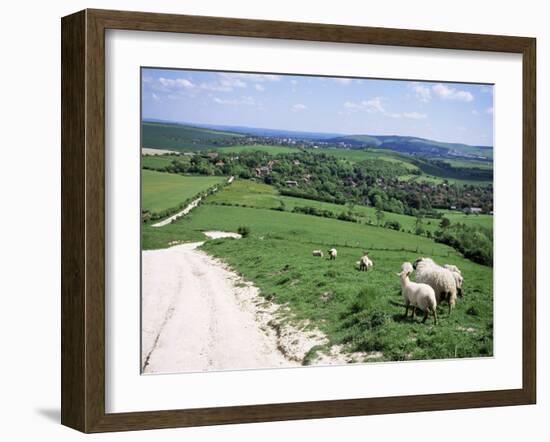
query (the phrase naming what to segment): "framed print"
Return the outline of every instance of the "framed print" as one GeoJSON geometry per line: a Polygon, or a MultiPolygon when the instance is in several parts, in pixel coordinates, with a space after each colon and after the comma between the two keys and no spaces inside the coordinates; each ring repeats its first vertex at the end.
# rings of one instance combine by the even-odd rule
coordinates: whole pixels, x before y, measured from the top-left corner
{"type": "Polygon", "coordinates": [[[535,40],[531,38],[96,10],[87,10],[62,18],[62,423],[84,432],[97,432],[530,404],[536,401],[536,273],[535,40]]]}

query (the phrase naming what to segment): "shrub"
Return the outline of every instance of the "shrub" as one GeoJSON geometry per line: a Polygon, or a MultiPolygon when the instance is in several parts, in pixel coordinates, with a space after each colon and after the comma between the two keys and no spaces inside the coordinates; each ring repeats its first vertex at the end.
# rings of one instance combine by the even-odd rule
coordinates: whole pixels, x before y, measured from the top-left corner
{"type": "Polygon", "coordinates": [[[390,221],[386,221],[386,223],[384,225],[385,228],[388,228],[393,230],[400,231],[401,229],[401,225],[398,221],[392,220],[390,221]]]}
{"type": "Polygon", "coordinates": [[[246,226],[239,226],[237,230],[237,234],[238,233],[244,238],[248,237],[250,234],[250,227],[246,226]]]}

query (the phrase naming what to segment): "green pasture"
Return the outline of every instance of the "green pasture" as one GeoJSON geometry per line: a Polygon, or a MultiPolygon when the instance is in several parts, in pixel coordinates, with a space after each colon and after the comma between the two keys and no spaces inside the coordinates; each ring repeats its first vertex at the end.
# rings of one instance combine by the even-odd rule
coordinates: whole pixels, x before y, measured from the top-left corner
{"type": "Polygon", "coordinates": [[[194,176],[187,176],[142,169],[142,210],[147,210],[154,213],[159,212],[176,207],[187,200],[215,185],[225,181],[226,177],[194,176]]]}
{"type": "MultiPolygon", "coordinates": [[[[204,241],[203,230],[235,231],[241,226],[249,226],[251,234],[245,239],[207,240],[202,249],[227,262],[233,269],[258,286],[266,299],[289,306],[288,320],[298,323],[305,320],[326,333],[331,345],[340,344],[348,351],[375,355],[374,361],[476,357],[492,355],[492,269],[463,259],[454,249],[422,237],[373,226],[275,210],[203,204],[185,217],[165,227],[155,228],[143,225],[143,248],[165,248],[171,241],[204,241]],[[420,256],[431,256],[438,262],[458,265],[465,279],[464,293],[452,315],[448,315],[446,305],[439,306],[439,325],[420,323],[420,317],[403,319],[404,308],[397,273],[403,261],[413,261],[420,256]],[[359,272],[355,263],[367,249],[375,267],[367,272],[359,272]],[[335,261],[312,256],[312,250],[336,247],[339,255],[335,261]]],[[[302,363],[307,364],[314,362],[316,353],[326,351],[325,347],[313,348],[302,363]]]]}

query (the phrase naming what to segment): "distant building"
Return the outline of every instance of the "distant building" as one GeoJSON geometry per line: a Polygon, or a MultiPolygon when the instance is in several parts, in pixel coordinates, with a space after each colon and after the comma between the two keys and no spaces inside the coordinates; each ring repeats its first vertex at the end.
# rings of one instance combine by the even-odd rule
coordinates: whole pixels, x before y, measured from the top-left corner
{"type": "Polygon", "coordinates": [[[287,180],[285,183],[286,185],[290,187],[294,187],[298,185],[298,182],[293,180],[287,180]]]}
{"type": "Polygon", "coordinates": [[[450,206],[450,210],[456,210],[457,208],[457,207],[453,205],[454,206],[450,206]]]}
{"type": "Polygon", "coordinates": [[[477,207],[468,207],[464,209],[464,213],[475,214],[479,214],[483,212],[483,211],[481,208],[477,207]]]}

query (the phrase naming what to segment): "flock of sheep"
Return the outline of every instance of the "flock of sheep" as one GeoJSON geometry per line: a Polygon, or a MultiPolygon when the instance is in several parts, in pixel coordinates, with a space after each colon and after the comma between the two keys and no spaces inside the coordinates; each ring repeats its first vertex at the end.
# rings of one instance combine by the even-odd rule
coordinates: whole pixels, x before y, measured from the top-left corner
{"type": "MultiPolygon", "coordinates": [[[[450,315],[456,303],[457,296],[462,296],[462,290],[463,278],[460,271],[456,266],[447,264],[442,267],[430,258],[419,258],[413,264],[406,262],[401,265],[401,273],[397,273],[401,283],[401,291],[406,305],[405,316],[407,318],[409,307],[412,308],[411,318],[415,315],[417,309],[424,311],[423,324],[431,312],[437,325],[437,304],[443,301],[447,302],[450,315]],[[409,276],[414,270],[416,282],[410,280],[409,276]]],[[[373,266],[373,262],[368,256],[368,252],[365,252],[357,263],[360,271],[366,271],[373,266]]],[[[327,251],[329,261],[337,258],[337,251],[334,247],[327,251]]],[[[313,256],[324,257],[322,250],[313,250],[313,256]]]]}

